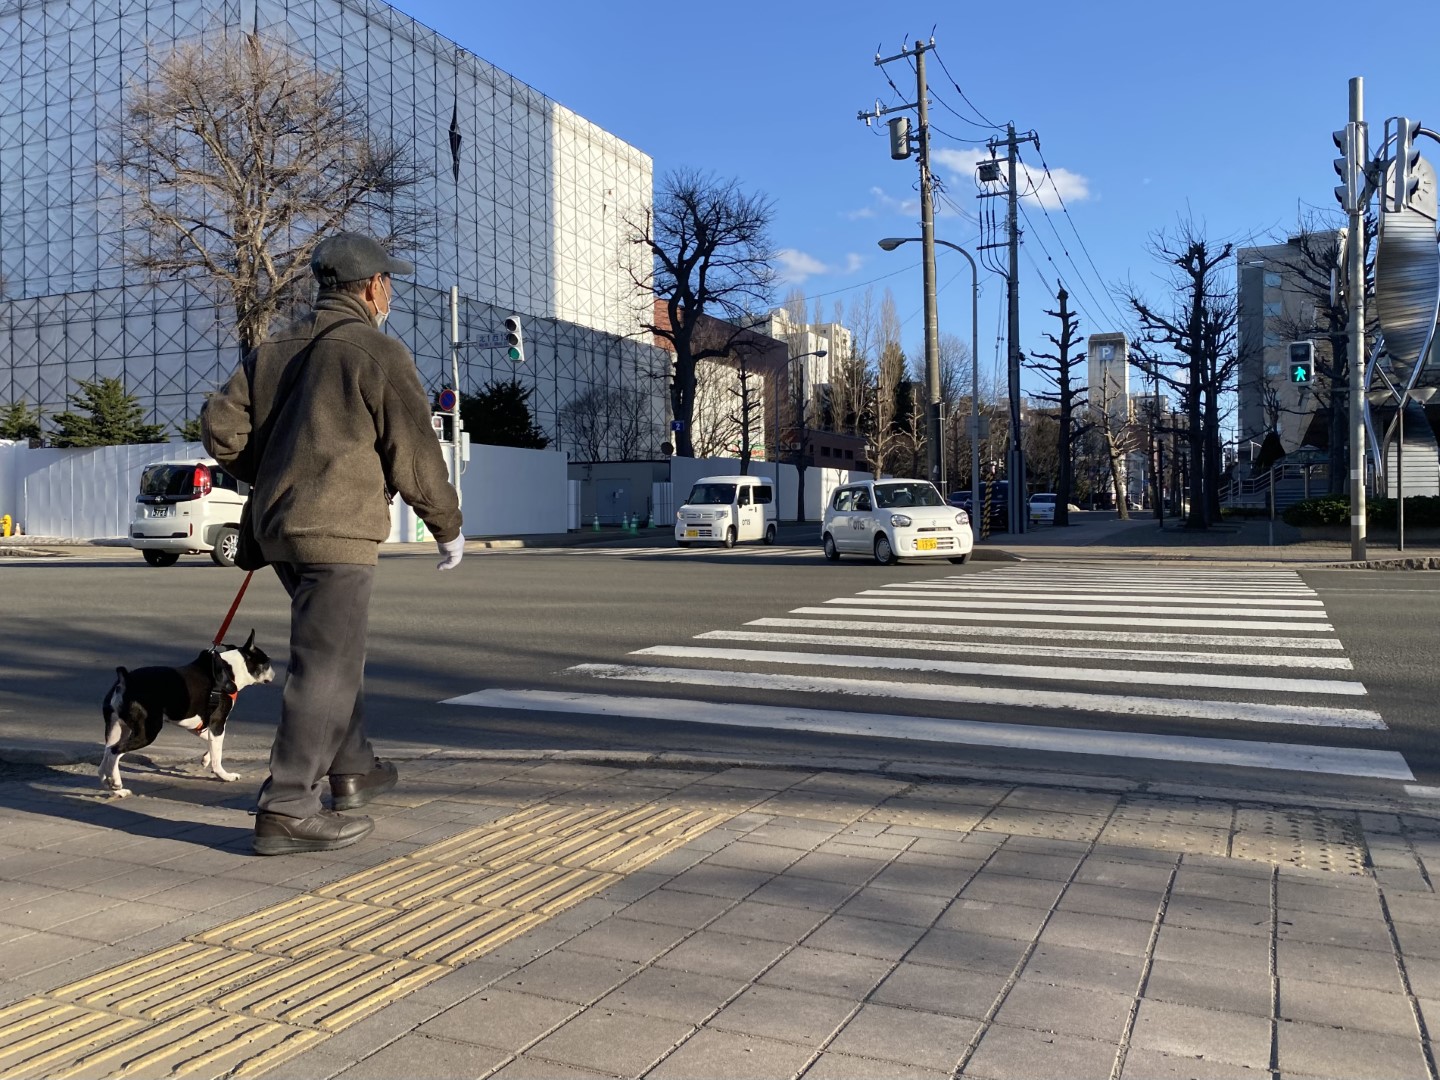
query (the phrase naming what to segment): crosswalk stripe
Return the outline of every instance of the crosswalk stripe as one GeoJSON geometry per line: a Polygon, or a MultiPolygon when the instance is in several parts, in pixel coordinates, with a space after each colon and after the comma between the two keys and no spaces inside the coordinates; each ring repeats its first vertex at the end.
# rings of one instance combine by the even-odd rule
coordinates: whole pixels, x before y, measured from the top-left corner
{"type": "Polygon", "coordinates": [[[1381,715],[1371,710],[1331,707],[1181,699],[1165,699],[1128,695],[1091,694],[1075,691],[1047,691],[998,687],[930,684],[889,681],[631,665],[590,663],[571,666],[569,672],[606,679],[724,687],[936,701],[954,704],[980,704],[1111,713],[1148,717],[1177,717],[1333,728],[1386,729],[1381,715]]]}
{"type": "Polygon", "coordinates": [[[1272,742],[1124,732],[1106,730],[940,719],[889,713],[870,713],[556,691],[490,689],[449,699],[446,704],[505,710],[598,715],[776,730],[786,730],[1044,752],[1076,754],[1411,781],[1415,779],[1402,755],[1392,751],[1357,749],[1272,742]]]}
{"type": "MultiPolygon", "coordinates": [[[[1250,649],[1268,648],[1343,650],[1342,643],[1338,639],[1248,635],[1223,635],[1150,632],[1133,633],[1120,631],[1004,626],[954,626],[928,622],[895,622],[849,619],[812,619],[785,617],[764,617],[746,622],[746,626],[785,626],[873,631],[879,633],[919,632],[964,637],[1070,640],[1075,641],[1109,641],[1131,643],[1222,646],[1250,649]]],[[[903,618],[905,613],[864,611],[866,615],[903,618]]],[[[833,609],[807,609],[830,613],[833,609]]]]}
{"type": "Polygon", "coordinates": [[[1364,684],[1351,680],[1277,678],[1273,676],[1242,676],[1207,672],[1132,670],[1122,669],[1009,664],[940,660],[932,658],[798,652],[775,650],[663,645],[634,650],[630,655],[703,660],[896,671],[918,671],[970,676],[1045,681],[1099,682],[1115,685],[1182,687],[1204,687],[1240,690],[1263,690],[1279,693],[1366,696],[1364,684]]]}
{"type": "MultiPolygon", "coordinates": [[[[859,595],[887,595],[918,596],[972,600],[1027,600],[1035,596],[1034,592],[1000,592],[925,583],[915,583],[910,585],[887,585],[881,590],[866,590],[859,595]]],[[[1235,596],[1216,597],[1193,595],[1169,595],[1157,593],[1145,593],[1138,595],[1132,594],[1126,598],[1150,601],[1170,600],[1197,605],[1235,605],[1242,601],[1235,596]]],[[[1300,607],[1324,607],[1320,599],[1296,598],[1275,599],[1244,597],[1243,602],[1248,605],[1278,608],[1283,606],[1300,607]]],[[[1117,599],[1116,593],[1067,593],[1056,598],[1066,601],[1088,601],[1114,603],[1117,599]]]]}
{"type": "Polygon", "coordinates": [[[1169,663],[1238,666],[1258,666],[1297,669],[1306,668],[1352,670],[1349,658],[1298,654],[1203,653],[1161,649],[1152,650],[1070,647],[1055,645],[1021,645],[1013,643],[961,642],[916,638],[877,638],[873,636],[792,632],[787,633],[737,630],[713,630],[695,636],[702,640],[736,640],[774,643],[842,645],[852,647],[895,649],[913,649],[921,651],[1085,659],[1113,662],[1169,663]]]}
{"type": "MultiPolygon", "coordinates": [[[[1147,597],[1162,595],[1169,597],[1185,598],[1196,596],[1236,599],[1256,598],[1257,592],[1254,588],[1235,589],[1216,586],[1164,586],[1163,594],[1154,590],[1161,588],[1157,585],[1124,586],[1131,595],[1147,597]]],[[[1020,584],[933,582],[918,581],[887,584],[884,588],[919,589],[958,593],[1004,591],[1014,591],[1033,596],[1037,591],[1033,586],[1020,584]]],[[[1046,585],[1044,594],[1064,597],[1092,593],[1103,588],[1112,597],[1119,586],[1111,583],[1098,582],[1072,585],[1057,583],[1046,585]]],[[[1268,588],[1263,590],[1265,597],[1282,599],[1317,599],[1317,594],[1311,589],[1288,590],[1268,588]]]]}
{"type": "MultiPolygon", "coordinates": [[[[1078,625],[1149,627],[1181,627],[1234,630],[1274,630],[1328,632],[1333,630],[1332,624],[1319,622],[1266,622],[1260,621],[1238,622],[1233,619],[1214,620],[1149,618],[1063,613],[1034,614],[1008,611],[929,611],[912,608],[893,611],[878,607],[805,606],[793,609],[793,613],[861,615],[875,617],[914,618],[922,614],[932,619],[1033,623],[1073,626],[1078,625]]],[[[857,603],[849,600],[835,600],[826,604],[857,603]]]]}
{"type": "Polygon", "coordinates": [[[1113,601],[1100,604],[1076,604],[1045,602],[1017,602],[976,604],[966,599],[935,599],[924,593],[910,594],[877,590],[864,590],[856,595],[835,603],[945,608],[970,607],[1002,608],[1007,611],[1110,612],[1133,614],[1165,614],[1226,615],[1234,617],[1258,617],[1292,619],[1312,619],[1325,617],[1324,611],[1231,607],[1218,610],[1198,607],[1138,604],[1113,601]]]}

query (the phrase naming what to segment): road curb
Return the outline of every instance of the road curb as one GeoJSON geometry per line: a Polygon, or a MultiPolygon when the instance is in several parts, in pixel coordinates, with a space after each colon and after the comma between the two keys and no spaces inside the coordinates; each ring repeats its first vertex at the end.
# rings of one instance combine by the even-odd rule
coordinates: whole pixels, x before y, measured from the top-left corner
{"type": "MultiPolygon", "coordinates": [[[[1144,795],[1162,799],[1192,800],[1201,799],[1297,809],[1410,814],[1440,820],[1440,800],[1420,795],[1322,794],[1158,780],[1134,780],[1122,777],[1000,765],[966,766],[894,759],[877,759],[819,754],[735,754],[679,751],[647,751],[541,748],[451,749],[420,746],[380,746],[382,757],[399,762],[425,760],[475,764],[511,761],[544,761],[630,768],[797,769],[876,775],[917,782],[966,780],[1020,784],[1069,790],[1144,795]]],[[[62,767],[97,764],[97,753],[0,743],[0,764],[62,767]]],[[[129,755],[136,763],[195,764],[193,755],[163,753],[152,756],[142,753],[129,755]]],[[[270,752],[227,752],[226,762],[266,763],[270,752]]]]}

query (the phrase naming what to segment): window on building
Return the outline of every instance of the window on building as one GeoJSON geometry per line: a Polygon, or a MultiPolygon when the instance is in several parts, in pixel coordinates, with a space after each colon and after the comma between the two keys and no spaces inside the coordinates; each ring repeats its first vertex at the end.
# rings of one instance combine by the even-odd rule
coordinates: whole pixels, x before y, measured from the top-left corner
{"type": "Polygon", "coordinates": [[[1281,276],[1278,272],[1268,271],[1264,274],[1264,286],[1268,288],[1280,288],[1282,284],[1282,280],[1281,276]]]}
{"type": "Polygon", "coordinates": [[[1275,377],[1279,375],[1281,370],[1280,365],[1276,364],[1266,364],[1264,368],[1264,375],[1267,377],[1275,377]]]}
{"type": "Polygon", "coordinates": [[[1282,337],[1276,332],[1266,331],[1263,336],[1263,344],[1265,348],[1279,347],[1282,343],[1282,337]]]}
{"type": "Polygon", "coordinates": [[[1270,318],[1278,317],[1282,315],[1283,304],[1279,301],[1271,301],[1263,304],[1263,313],[1265,317],[1270,318]]]}

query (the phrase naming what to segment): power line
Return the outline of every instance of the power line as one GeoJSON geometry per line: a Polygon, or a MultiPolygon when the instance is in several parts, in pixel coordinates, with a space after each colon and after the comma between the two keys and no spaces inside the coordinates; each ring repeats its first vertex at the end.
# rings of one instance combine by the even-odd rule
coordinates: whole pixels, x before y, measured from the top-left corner
{"type": "MultiPolygon", "coordinates": [[[[1058,265],[1050,254],[1043,241],[1031,224],[1030,220],[1023,206],[1019,206],[1019,209],[1029,232],[1034,233],[1034,238],[1059,281],[1063,287],[1065,283],[1064,275],[1058,265]]],[[[1077,309],[1083,314],[1095,325],[1100,325],[1090,312],[1085,309],[1077,294],[1075,297],[1077,309]]],[[[1032,254],[1025,252],[1043,282],[1046,277],[1035,262],[1032,254]]]]}
{"type": "MultiPolygon", "coordinates": [[[[1045,219],[1050,227],[1064,255],[1076,273],[1076,280],[1098,309],[1100,305],[1098,300],[1095,296],[1079,267],[1072,258],[1059,232],[1055,227],[1053,222],[1050,218],[1048,214],[1045,214],[1045,219]]],[[[1027,179],[1031,179],[1028,169],[1023,162],[1020,162],[1022,168],[1025,172],[1027,179]]],[[[1027,214],[1026,219],[1028,225],[1029,221],[1027,214]]],[[[1049,259],[1048,250],[1046,254],[1049,259]]],[[[1077,307],[1078,305],[1078,296],[1077,298],[1077,307]]]]}
{"type": "MultiPolygon", "coordinates": [[[[1037,150],[1043,167],[1063,212],[1092,269],[1093,269],[1103,288],[1104,278],[1094,261],[1089,250],[1075,224],[1047,162],[1037,146],[1037,150]]],[[[1112,310],[1117,316],[1120,325],[1124,325],[1127,320],[1125,315],[1120,310],[1108,290],[1104,290],[1112,310]]]]}
{"type": "Polygon", "coordinates": [[[947,66],[936,48],[932,45],[931,50],[951,84],[962,99],[984,123],[983,125],[970,121],[966,121],[977,127],[985,126],[998,131],[1006,130],[1004,126],[996,124],[991,120],[971,102],[949,71],[947,66]]]}

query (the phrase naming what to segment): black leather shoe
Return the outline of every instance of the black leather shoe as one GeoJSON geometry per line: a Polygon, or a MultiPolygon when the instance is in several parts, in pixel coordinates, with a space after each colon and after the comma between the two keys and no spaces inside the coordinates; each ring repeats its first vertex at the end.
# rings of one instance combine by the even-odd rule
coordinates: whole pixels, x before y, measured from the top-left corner
{"type": "Polygon", "coordinates": [[[267,855],[334,850],[352,845],[367,836],[373,828],[373,820],[364,816],[346,816],[323,809],[311,817],[299,818],[262,811],[257,813],[253,846],[257,854],[267,855]]]}
{"type": "Polygon", "coordinates": [[[335,810],[348,810],[358,808],[370,802],[372,798],[394,788],[398,780],[398,773],[395,764],[377,759],[370,773],[358,774],[334,774],[329,777],[332,796],[332,805],[335,810]]]}

